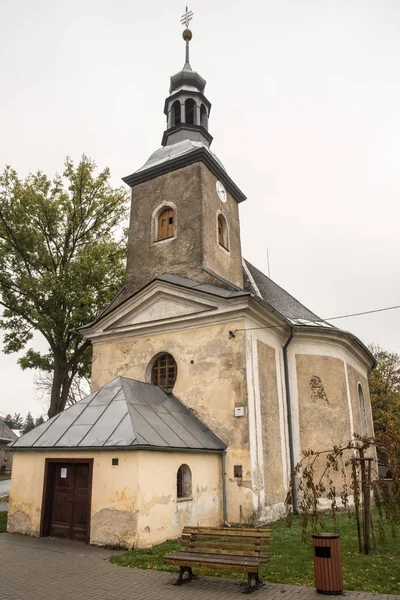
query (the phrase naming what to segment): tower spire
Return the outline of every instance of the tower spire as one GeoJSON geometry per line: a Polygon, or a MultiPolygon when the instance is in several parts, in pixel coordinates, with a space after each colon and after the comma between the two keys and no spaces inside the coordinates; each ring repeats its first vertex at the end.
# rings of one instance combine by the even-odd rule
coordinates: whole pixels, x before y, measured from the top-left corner
{"type": "Polygon", "coordinates": [[[189,28],[189,24],[192,19],[194,15],[193,11],[188,11],[188,6],[186,6],[186,12],[182,15],[180,23],[185,26],[185,30],[183,32],[182,36],[186,43],[185,62],[183,70],[187,70],[192,71],[190,64],[189,57],[189,43],[192,38],[192,33],[189,28]]]}

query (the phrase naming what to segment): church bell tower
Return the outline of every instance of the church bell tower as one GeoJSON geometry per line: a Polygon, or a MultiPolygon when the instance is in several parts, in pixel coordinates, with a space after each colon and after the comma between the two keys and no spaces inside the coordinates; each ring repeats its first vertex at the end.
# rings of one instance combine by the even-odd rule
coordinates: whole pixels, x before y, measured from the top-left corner
{"type": "Polygon", "coordinates": [[[154,152],[140,169],[123,179],[132,189],[127,265],[127,292],[132,293],[140,289],[157,276],[168,273],[228,288],[243,289],[243,282],[238,203],[247,199],[227,173],[221,162],[209,149],[213,139],[208,130],[211,104],[204,94],[206,82],[190,65],[189,48],[192,32],[188,27],[194,13],[186,11],[181,21],[185,27],[183,38],[186,44],[184,65],[181,71],[171,77],[169,95],[165,101],[164,110],[168,124],[162,138],[162,147],[154,152]]]}

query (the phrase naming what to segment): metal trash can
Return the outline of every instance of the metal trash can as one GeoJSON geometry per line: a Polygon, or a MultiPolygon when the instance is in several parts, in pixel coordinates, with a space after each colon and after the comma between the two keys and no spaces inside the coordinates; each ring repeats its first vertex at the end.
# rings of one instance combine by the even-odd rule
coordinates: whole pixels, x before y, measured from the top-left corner
{"type": "Polygon", "coordinates": [[[314,564],[315,585],[318,593],[328,595],[338,595],[343,593],[343,580],[341,559],[340,552],[340,540],[338,534],[328,533],[312,535],[312,540],[314,564]]]}

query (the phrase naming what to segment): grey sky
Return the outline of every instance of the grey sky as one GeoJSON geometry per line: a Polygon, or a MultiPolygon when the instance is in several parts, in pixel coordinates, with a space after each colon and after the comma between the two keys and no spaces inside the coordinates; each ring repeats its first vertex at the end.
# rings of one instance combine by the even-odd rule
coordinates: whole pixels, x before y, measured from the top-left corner
{"type": "MultiPolygon", "coordinates": [[[[192,22],[191,65],[207,80],[206,95],[213,104],[209,129],[214,138],[212,148],[249,200],[240,206],[243,256],[266,273],[268,246],[272,278],[316,313],[325,317],[400,304],[399,216],[400,180],[400,3],[395,0],[323,1],[287,0],[223,1],[197,0],[188,5],[196,13],[192,22]]],[[[61,170],[66,154],[78,161],[83,152],[95,159],[99,167],[110,166],[114,184],[141,166],[159,145],[164,127],[163,102],[168,93],[169,77],[183,67],[184,53],[180,22],[185,3],[174,0],[138,2],[130,0],[0,0],[0,169],[10,163],[22,177],[39,168],[50,175],[61,170]]],[[[2,386],[0,412],[42,413],[43,406],[35,400],[31,373],[20,373],[15,356],[0,355],[2,386]]],[[[334,322],[369,342],[400,352],[400,310],[334,322]]]]}

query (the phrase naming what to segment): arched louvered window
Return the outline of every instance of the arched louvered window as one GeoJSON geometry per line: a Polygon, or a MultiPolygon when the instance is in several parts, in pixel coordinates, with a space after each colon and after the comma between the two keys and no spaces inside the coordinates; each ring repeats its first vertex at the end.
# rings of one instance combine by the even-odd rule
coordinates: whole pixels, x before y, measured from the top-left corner
{"type": "Polygon", "coordinates": [[[177,99],[172,105],[171,112],[172,112],[171,119],[171,126],[173,127],[181,123],[181,107],[180,103],[177,99]]]}
{"type": "Polygon", "coordinates": [[[163,353],[157,357],[152,367],[151,376],[151,380],[152,384],[157,385],[164,388],[173,388],[176,380],[177,374],[177,365],[175,360],[172,355],[167,353],[163,353]]]}
{"type": "Polygon", "coordinates": [[[208,129],[208,117],[206,108],[204,104],[202,104],[200,110],[200,118],[201,126],[203,126],[207,131],[208,129]]]}
{"type": "Polygon", "coordinates": [[[186,464],[182,464],[179,468],[177,472],[177,499],[189,498],[193,497],[192,496],[192,477],[190,468],[186,464]]]}
{"type": "Polygon", "coordinates": [[[190,98],[185,101],[185,123],[188,124],[195,124],[195,118],[196,104],[194,100],[190,98]]]}
{"type": "Polygon", "coordinates": [[[218,236],[218,242],[221,246],[227,250],[229,250],[228,235],[228,230],[226,221],[223,215],[219,213],[217,222],[218,236]]]}
{"type": "Polygon", "coordinates": [[[173,237],[174,233],[174,212],[172,208],[168,207],[161,211],[158,217],[157,226],[157,234],[156,239],[157,241],[173,237]]]}

